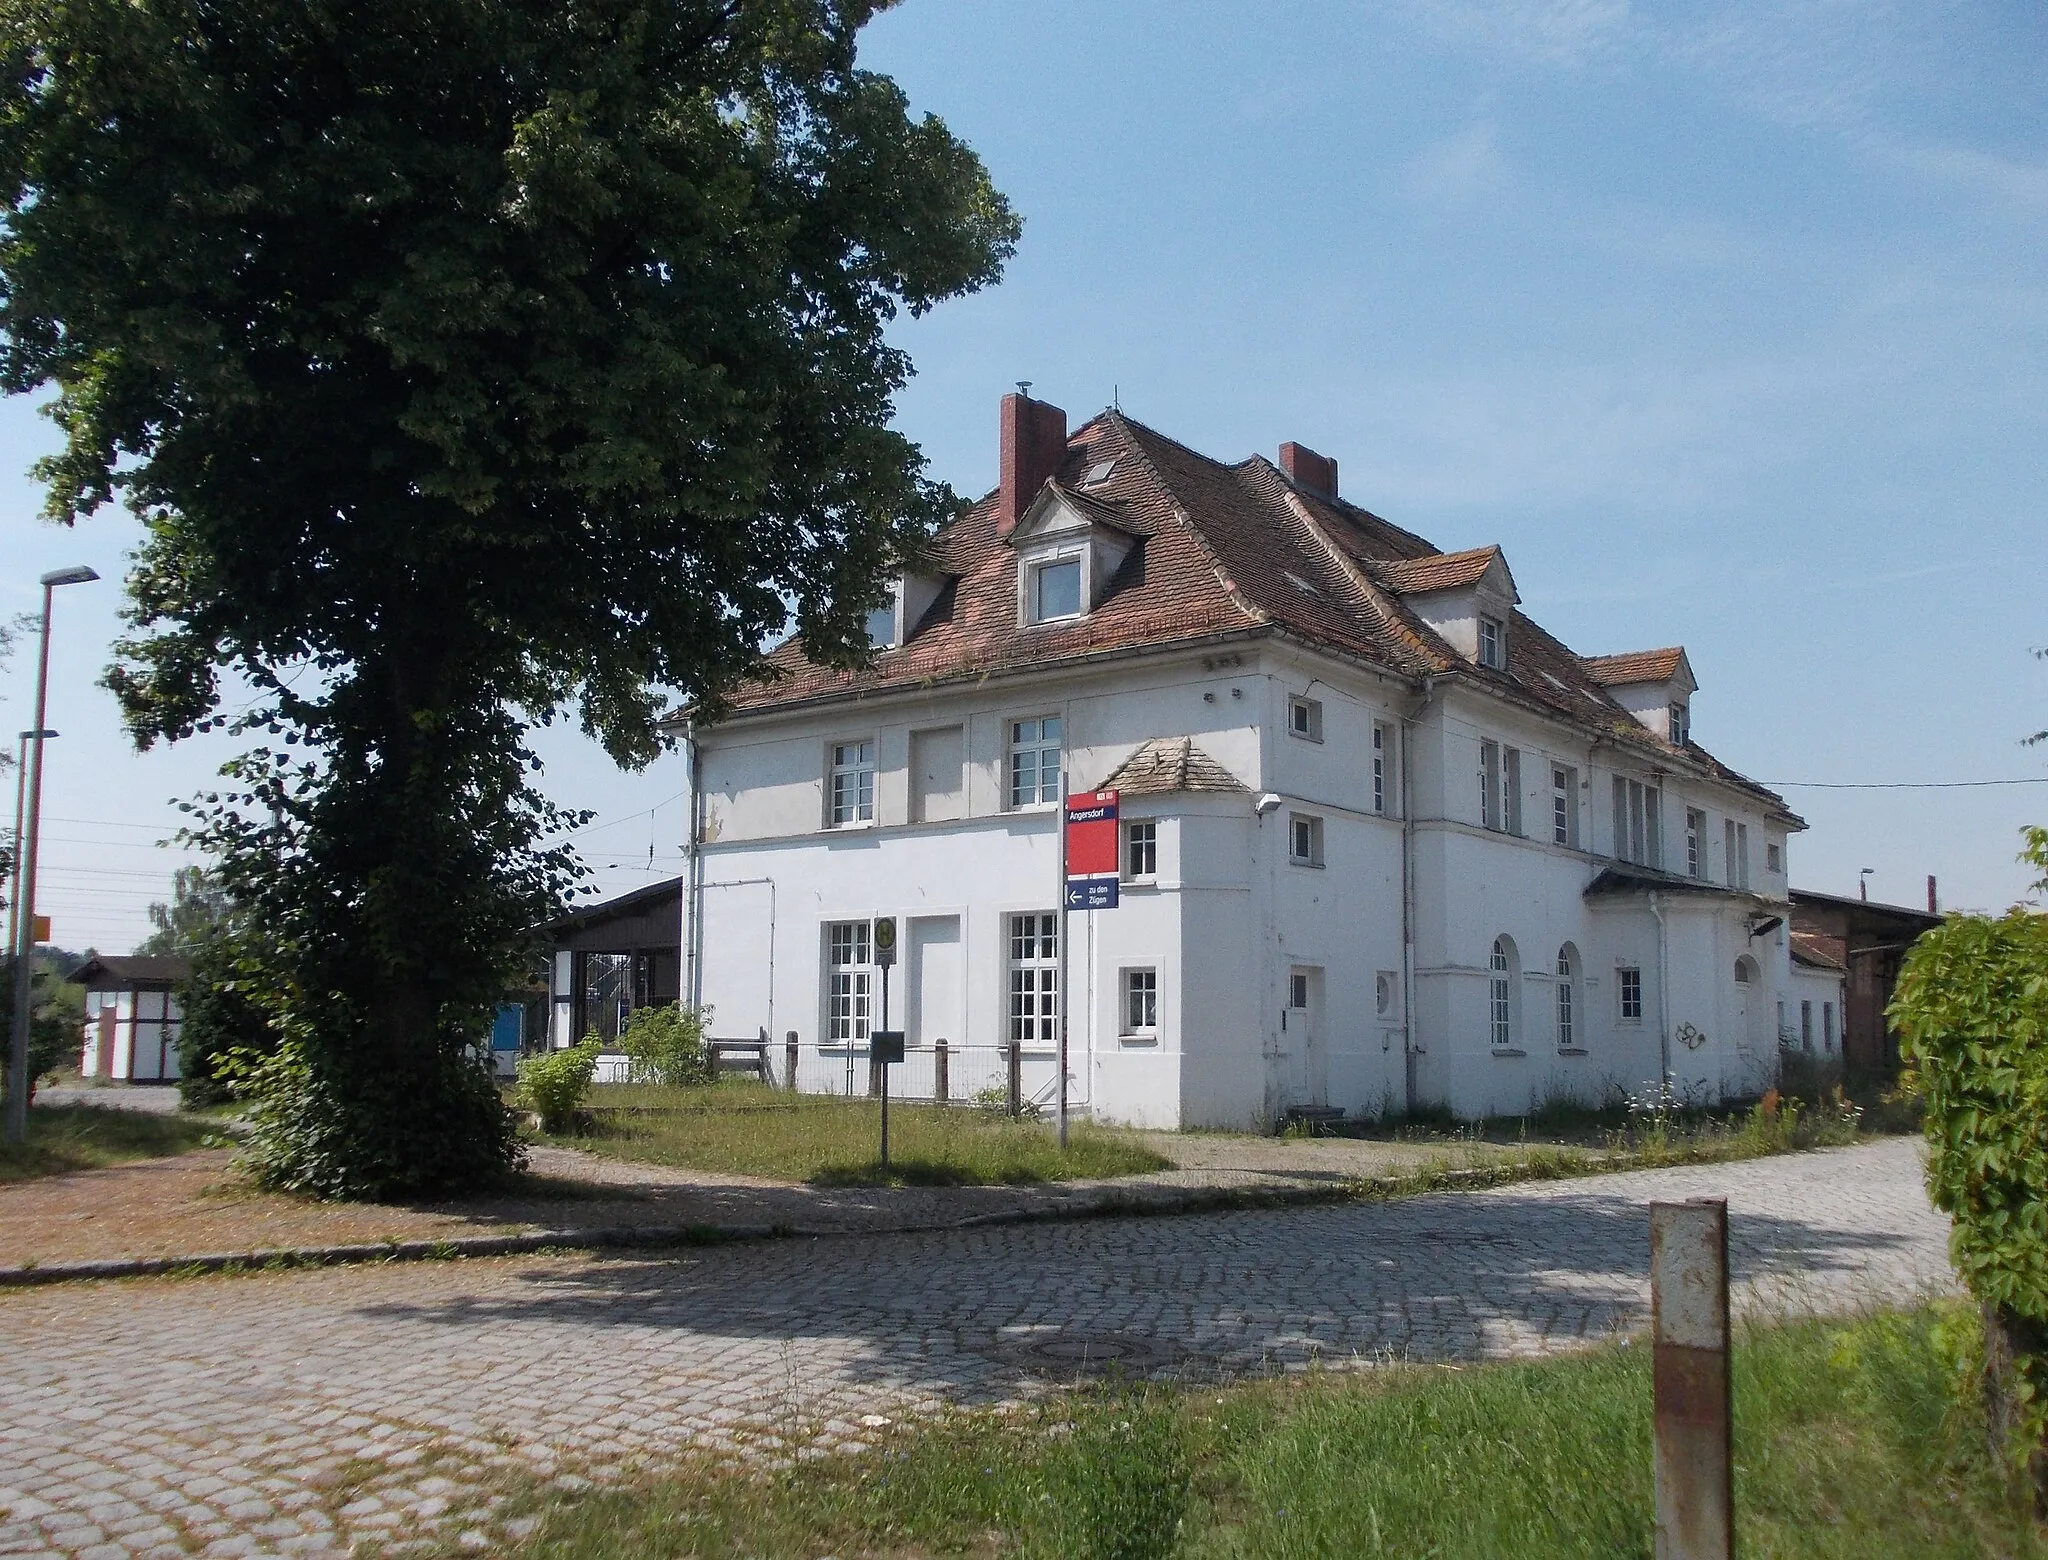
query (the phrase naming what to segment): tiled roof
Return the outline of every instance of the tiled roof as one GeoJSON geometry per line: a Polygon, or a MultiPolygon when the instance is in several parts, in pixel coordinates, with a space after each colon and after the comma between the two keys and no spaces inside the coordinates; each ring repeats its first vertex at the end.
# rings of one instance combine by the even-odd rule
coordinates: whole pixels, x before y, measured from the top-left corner
{"type": "Polygon", "coordinates": [[[1793,930],[1789,938],[1789,951],[1794,962],[1805,966],[1837,972],[1845,972],[1846,966],[1834,950],[1840,946],[1839,941],[1810,932],[1793,930]]]}
{"type": "Polygon", "coordinates": [[[123,956],[97,955],[75,970],[68,979],[79,984],[101,982],[114,986],[136,984],[141,985],[175,983],[189,978],[190,964],[186,957],[175,955],[139,955],[123,956]]]}
{"type": "Polygon", "coordinates": [[[1099,789],[1120,791],[1130,794],[1174,794],[1188,792],[1243,792],[1248,789],[1239,779],[1195,744],[1190,737],[1153,739],[1141,745],[1109,774],[1099,789]]]}
{"type": "Polygon", "coordinates": [[[1488,546],[1452,553],[1434,554],[1424,557],[1376,563],[1371,570],[1388,589],[1403,593],[1420,593],[1471,586],[1480,579],[1500,553],[1498,546],[1488,546]]]}
{"type": "Polygon", "coordinates": [[[996,534],[997,495],[992,493],[938,533],[929,549],[933,569],[952,583],[905,645],[879,652],[860,670],[815,665],[794,638],[767,654],[763,678],[736,689],[729,702],[734,716],[796,704],[912,689],[1076,662],[1107,654],[1229,637],[1278,633],[1412,677],[1449,674],[1480,682],[1566,717],[1654,763],[1678,754],[1790,816],[1781,798],[1727,769],[1693,743],[1676,750],[1617,704],[1591,667],[1518,611],[1512,615],[1507,669],[1481,668],[1454,649],[1404,602],[1403,595],[1474,581],[1498,553],[1491,546],[1451,554],[1351,503],[1298,488],[1261,456],[1224,465],[1109,409],[1074,431],[1053,481],[1090,517],[1140,538],[1094,608],[1080,620],[1026,627],[1017,623],[1017,551],[996,534]],[[1074,487],[1089,470],[1114,459],[1109,477],[1079,493],[1074,487]]]}
{"type": "Polygon", "coordinates": [[[1667,681],[1677,675],[1684,653],[1682,646],[1581,658],[1582,663],[1598,682],[1609,687],[1667,681]]]}

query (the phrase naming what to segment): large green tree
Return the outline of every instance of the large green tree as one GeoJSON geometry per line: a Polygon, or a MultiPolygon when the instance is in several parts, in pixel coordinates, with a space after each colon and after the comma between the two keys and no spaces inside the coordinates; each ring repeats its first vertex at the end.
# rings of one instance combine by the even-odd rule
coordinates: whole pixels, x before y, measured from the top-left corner
{"type": "Polygon", "coordinates": [[[471,1047],[520,959],[523,939],[576,873],[525,740],[532,725],[573,711],[623,764],[648,762],[667,692],[715,709],[766,639],[795,623],[816,655],[854,660],[884,573],[917,548],[954,502],[889,420],[909,364],[884,336],[892,317],[996,281],[1018,225],[971,150],[856,60],[856,33],[880,5],[842,0],[0,0],[0,381],[11,392],[52,384],[63,447],[40,467],[59,521],[123,497],[149,528],[130,580],[132,631],[109,678],[142,745],[219,722],[225,672],[257,692],[232,723],[260,739],[201,806],[200,836],[273,950],[260,999],[287,1037],[256,1132],[255,1165],[273,1183],[338,1195],[391,1195],[476,1182],[517,1161],[516,1140],[471,1047]]]}

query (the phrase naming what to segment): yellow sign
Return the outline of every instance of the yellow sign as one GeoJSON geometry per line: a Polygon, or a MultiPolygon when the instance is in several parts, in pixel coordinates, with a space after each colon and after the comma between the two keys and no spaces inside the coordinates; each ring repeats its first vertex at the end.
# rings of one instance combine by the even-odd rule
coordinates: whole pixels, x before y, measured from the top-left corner
{"type": "Polygon", "coordinates": [[[31,917],[31,936],[33,942],[42,943],[50,941],[52,934],[51,918],[47,915],[36,914],[31,917]]]}

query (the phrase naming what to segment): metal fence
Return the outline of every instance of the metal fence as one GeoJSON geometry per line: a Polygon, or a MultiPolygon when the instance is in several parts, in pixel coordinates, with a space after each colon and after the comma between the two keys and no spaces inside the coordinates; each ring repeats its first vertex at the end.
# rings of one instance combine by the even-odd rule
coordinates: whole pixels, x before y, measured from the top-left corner
{"type": "MultiPolygon", "coordinates": [[[[956,1045],[941,1039],[928,1046],[906,1046],[904,1060],[890,1069],[889,1088],[892,1098],[916,1102],[993,1106],[1014,1113],[1045,1108],[1056,1096],[1058,1059],[1055,1047],[956,1045]]],[[[792,1030],[771,1056],[773,1081],[786,1088],[792,1075],[799,1092],[870,1097],[880,1091],[879,1071],[871,1064],[867,1042],[807,1044],[792,1030]]]]}

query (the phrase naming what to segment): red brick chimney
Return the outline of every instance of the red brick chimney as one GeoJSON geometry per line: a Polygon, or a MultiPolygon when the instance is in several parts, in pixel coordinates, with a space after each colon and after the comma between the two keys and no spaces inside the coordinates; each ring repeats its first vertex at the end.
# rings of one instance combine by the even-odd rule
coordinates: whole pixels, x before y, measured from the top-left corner
{"type": "Polygon", "coordinates": [[[997,536],[1008,537],[1048,479],[1054,475],[1066,451],[1067,427],[1065,410],[1019,392],[1002,397],[1000,417],[1000,492],[998,501],[997,536]]]}
{"type": "Polygon", "coordinates": [[[1279,449],[1279,466],[1298,488],[1331,498],[1338,497],[1338,465],[1335,459],[1323,456],[1303,445],[1291,441],[1282,443],[1279,449]]]}

